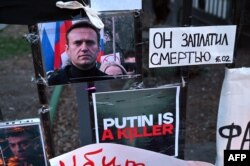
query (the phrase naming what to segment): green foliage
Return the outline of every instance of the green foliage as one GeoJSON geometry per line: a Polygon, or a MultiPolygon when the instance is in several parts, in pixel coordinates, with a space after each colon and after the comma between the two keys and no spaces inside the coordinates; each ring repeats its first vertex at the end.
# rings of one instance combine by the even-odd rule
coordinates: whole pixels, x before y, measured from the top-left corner
{"type": "Polygon", "coordinates": [[[29,43],[25,41],[26,40],[21,37],[17,37],[9,36],[2,35],[0,32],[0,57],[1,61],[3,59],[10,58],[16,56],[22,56],[27,55],[31,53],[31,49],[29,43]]]}

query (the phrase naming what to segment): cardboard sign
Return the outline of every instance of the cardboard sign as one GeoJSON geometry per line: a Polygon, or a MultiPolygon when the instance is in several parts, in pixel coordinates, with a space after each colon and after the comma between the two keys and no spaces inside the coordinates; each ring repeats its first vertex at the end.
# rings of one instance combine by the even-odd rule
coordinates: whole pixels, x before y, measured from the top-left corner
{"type": "MultiPolygon", "coordinates": [[[[223,83],[220,99],[218,115],[217,122],[216,141],[217,145],[217,157],[216,166],[221,166],[226,165],[224,162],[224,150],[250,150],[249,133],[250,135],[250,104],[249,100],[250,96],[250,68],[237,68],[233,69],[226,69],[224,82],[223,83]]],[[[239,163],[234,163],[237,165],[239,163]]]]}
{"type": "Polygon", "coordinates": [[[40,119],[26,119],[22,120],[3,122],[0,123],[0,163],[4,165],[21,165],[42,166],[47,166],[46,154],[45,153],[44,144],[40,122],[40,119]]]}
{"type": "Polygon", "coordinates": [[[90,2],[91,6],[94,10],[101,11],[113,11],[126,10],[130,10],[141,9],[142,8],[142,4],[141,0],[125,0],[121,1],[117,0],[91,0],[90,2]]]}
{"type": "Polygon", "coordinates": [[[98,93],[93,93],[93,98],[95,117],[96,139],[97,143],[107,143],[109,142],[122,144],[136,147],[162,153],[172,156],[178,156],[179,125],[179,91],[180,87],[172,87],[174,86],[166,88],[158,88],[135,90],[118,91],[98,93]]]}
{"type": "Polygon", "coordinates": [[[180,66],[191,65],[217,64],[228,63],[233,63],[234,44],[235,42],[236,26],[232,25],[226,26],[214,26],[194,27],[172,28],[151,28],[150,31],[149,59],[149,68],[180,66]]]}
{"type": "Polygon", "coordinates": [[[173,166],[212,166],[212,164],[202,162],[186,161],[182,160],[169,156],[142,149],[121,145],[117,144],[105,143],[101,143],[99,144],[93,144],[82,147],[75,150],[49,160],[51,166],[109,166],[150,166],[163,166],[163,163],[173,166]]]}

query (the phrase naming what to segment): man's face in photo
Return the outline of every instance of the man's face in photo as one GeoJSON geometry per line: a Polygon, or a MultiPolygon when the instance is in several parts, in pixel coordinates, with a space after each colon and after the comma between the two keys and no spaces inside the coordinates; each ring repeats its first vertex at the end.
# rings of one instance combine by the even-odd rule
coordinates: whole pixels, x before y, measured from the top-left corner
{"type": "Polygon", "coordinates": [[[92,68],[95,64],[96,59],[99,52],[99,45],[96,32],[93,29],[89,28],[76,28],[71,31],[68,35],[68,43],[66,46],[66,51],[73,65],[80,69],[85,70],[92,68]]]}
{"type": "Polygon", "coordinates": [[[11,136],[7,138],[8,142],[9,142],[9,146],[14,156],[18,157],[19,160],[27,160],[30,156],[35,155],[36,155],[34,151],[34,146],[33,141],[28,134],[23,134],[25,135],[15,136],[11,136]]]}

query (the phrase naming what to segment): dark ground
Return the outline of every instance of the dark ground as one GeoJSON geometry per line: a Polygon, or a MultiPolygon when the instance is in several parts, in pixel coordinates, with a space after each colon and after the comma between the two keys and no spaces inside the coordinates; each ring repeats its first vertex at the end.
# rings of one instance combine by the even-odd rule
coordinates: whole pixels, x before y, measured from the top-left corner
{"type": "MultiPolygon", "coordinates": [[[[224,65],[205,65],[207,66],[191,67],[191,69],[188,87],[188,93],[186,119],[186,135],[185,139],[186,143],[185,152],[185,159],[190,160],[199,160],[214,163],[216,154],[215,143],[216,121],[220,92],[224,75],[224,65]]],[[[28,55],[23,57],[15,57],[0,61],[0,107],[5,121],[18,119],[39,117],[38,110],[40,106],[35,82],[31,82],[34,75],[32,56],[28,55]]],[[[55,154],[58,155],[74,149],[80,146],[76,99],[74,90],[70,85],[65,87],[61,96],[58,109],[53,127],[53,135],[55,154]]],[[[237,53],[239,58],[237,59],[236,64],[238,67],[245,66],[250,67],[250,61],[249,50],[246,50],[245,47],[241,47],[237,53]]],[[[52,89],[48,87],[48,92],[49,96],[52,89]]]]}

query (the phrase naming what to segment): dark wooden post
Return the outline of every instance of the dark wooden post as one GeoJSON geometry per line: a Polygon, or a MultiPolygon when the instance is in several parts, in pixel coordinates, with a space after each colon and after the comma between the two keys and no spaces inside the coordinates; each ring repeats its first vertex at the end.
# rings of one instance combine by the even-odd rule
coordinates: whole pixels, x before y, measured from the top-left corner
{"type": "Polygon", "coordinates": [[[92,142],[96,142],[95,135],[95,130],[98,130],[93,126],[95,126],[94,121],[95,123],[94,112],[94,108],[92,94],[93,93],[97,92],[96,91],[95,82],[88,82],[87,85],[88,100],[89,108],[90,121],[91,125],[91,132],[92,142]]]}
{"type": "Polygon", "coordinates": [[[47,155],[48,159],[52,158],[54,155],[54,153],[52,141],[51,129],[49,109],[48,99],[46,82],[44,81],[45,75],[45,74],[42,61],[41,49],[40,44],[37,25],[29,25],[28,28],[30,34],[27,38],[31,45],[32,53],[34,68],[35,75],[38,93],[39,101],[41,105],[40,111],[39,112],[45,139],[45,148],[47,155]]]}
{"type": "MultiPolygon", "coordinates": [[[[181,81],[183,85],[180,91],[180,115],[182,123],[181,124],[180,129],[181,133],[181,137],[184,138],[185,138],[186,122],[187,101],[188,95],[188,77],[189,71],[188,66],[183,66],[181,67],[180,68],[181,78],[180,82],[181,81]]],[[[192,17],[192,0],[182,0],[182,23],[181,21],[182,26],[187,27],[191,25],[192,17]]],[[[185,140],[186,139],[183,139],[184,142],[181,142],[180,153],[181,154],[177,157],[183,159],[184,159],[184,149],[186,148],[181,146],[185,146],[185,140]]]]}
{"type": "Polygon", "coordinates": [[[136,67],[137,67],[136,69],[137,73],[142,73],[142,49],[143,45],[142,36],[143,29],[142,31],[141,15],[140,11],[138,11],[134,13],[134,25],[135,41],[135,49],[136,63],[137,63],[136,67]]]}

